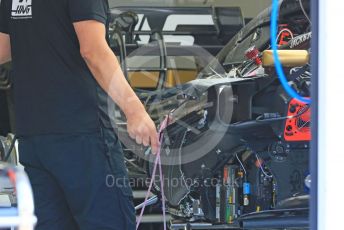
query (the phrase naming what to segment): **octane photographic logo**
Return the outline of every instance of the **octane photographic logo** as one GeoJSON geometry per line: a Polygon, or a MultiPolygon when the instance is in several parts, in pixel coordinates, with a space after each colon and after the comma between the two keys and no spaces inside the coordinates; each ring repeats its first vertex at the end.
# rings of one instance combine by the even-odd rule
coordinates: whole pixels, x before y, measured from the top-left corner
{"type": "Polygon", "coordinates": [[[13,0],[12,3],[12,8],[11,15],[13,19],[23,19],[32,18],[32,0],[13,0]]]}
{"type": "MultiPolygon", "coordinates": [[[[181,131],[172,135],[168,132],[164,132],[163,142],[161,146],[161,160],[163,165],[181,165],[199,160],[210,152],[222,152],[217,148],[226,133],[228,126],[218,121],[209,121],[209,110],[218,110],[220,105],[216,103],[209,103],[206,89],[204,92],[194,84],[183,84],[186,74],[188,68],[198,72],[197,77],[194,82],[202,82],[211,84],[216,79],[229,85],[226,77],[226,73],[221,64],[207,51],[201,47],[194,46],[187,51],[188,47],[183,48],[183,53],[188,55],[180,57],[172,56],[165,57],[166,67],[160,66],[159,62],[164,61],[164,57],[159,57],[159,42],[153,42],[148,45],[151,49],[143,48],[138,48],[126,57],[126,61],[129,71],[129,81],[137,86],[145,86],[136,88],[136,93],[144,104],[148,112],[159,128],[162,121],[169,115],[175,127],[179,127],[181,131]],[[191,111],[196,111],[200,112],[200,117],[197,121],[190,124],[184,118],[191,111]],[[159,86],[160,73],[166,70],[164,83],[159,86]],[[205,68],[209,71],[204,77],[200,77],[200,72],[205,68]],[[149,83],[158,86],[154,90],[148,85],[149,83]],[[191,94],[198,95],[198,97],[190,99],[191,94]],[[193,136],[193,141],[188,142],[189,136],[193,136]],[[176,145],[171,143],[176,141],[180,143],[176,145]],[[211,68],[207,67],[210,63],[213,63],[211,68]],[[182,94],[186,98],[179,99],[182,94]]],[[[149,148],[136,144],[135,140],[131,139],[127,133],[125,117],[109,96],[108,101],[108,113],[112,119],[113,125],[119,138],[124,145],[126,150],[130,150],[142,159],[152,162],[157,158],[151,153],[149,148]]],[[[225,106],[228,108],[221,108],[228,112],[227,117],[231,117],[233,110],[233,100],[228,100],[231,102],[221,106],[225,106]]],[[[227,93],[228,98],[234,98],[231,89],[229,95],[227,93]]]]}

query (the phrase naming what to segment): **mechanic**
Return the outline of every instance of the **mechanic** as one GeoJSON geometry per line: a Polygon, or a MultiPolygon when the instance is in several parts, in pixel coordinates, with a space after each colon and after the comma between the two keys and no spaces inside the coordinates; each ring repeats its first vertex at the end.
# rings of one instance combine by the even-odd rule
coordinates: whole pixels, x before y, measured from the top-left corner
{"type": "Polygon", "coordinates": [[[109,47],[107,40],[107,31],[109,8],[108,0],[2,0],[0,15],[0,64],[11,61],[13,70],[11,76],[13,84],[16,119],[16,132],[19,138],[20,162],[24,165],[33,187],[38,224],[36,230],[72,230],[76,229],[89,230],[135,229],[135,215],[132,200],[132,192],[129,186],[121,145],[113,129],[108,109],[108,97],[118,105],[126,116],[128,133],[139,144],[152,147],[152,151],[156,153],[158,146],[158,137],[156,127],[143,106],[125,79],[115,55],[109,47]],[[108,175],[113,175],[116,180],[116,186],[108,186],[106,179],[108,175]]]}

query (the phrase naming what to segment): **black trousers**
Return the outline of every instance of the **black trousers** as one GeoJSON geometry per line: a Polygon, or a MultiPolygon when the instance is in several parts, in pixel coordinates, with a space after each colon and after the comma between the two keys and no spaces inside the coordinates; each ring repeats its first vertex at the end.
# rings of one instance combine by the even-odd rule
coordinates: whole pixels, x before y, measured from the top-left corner
{"type": "Polygon", "coordinates": [[[49,135],[22,137],[19,140],[20,163],[24,166],[32,184],[35,202],[35,212],[38,218],[37,230],[135,230],[135,213],[132,198],[132,192],[130,188],[121,145],[116,136],[111,130],[104,129],[100,132],[83,134],[49,135]]]}

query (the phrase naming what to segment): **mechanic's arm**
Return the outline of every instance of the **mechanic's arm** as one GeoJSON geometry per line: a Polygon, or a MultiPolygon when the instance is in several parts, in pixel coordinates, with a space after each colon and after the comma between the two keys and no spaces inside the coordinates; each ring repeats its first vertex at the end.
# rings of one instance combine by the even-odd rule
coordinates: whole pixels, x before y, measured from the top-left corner
{"type": "Polygon", "coordinates": [[[10,38],[8,34],[2,33],[0,31],[0,65],[8,62],[11,61],[11,51],[10,38]]]}
{"type": "Polygon", "coordinates": [[[156,128],[154,123],[146,112],[144,107],[130,86],[125,78],[118,62],[117,58],[106,42],[106,30],[104,24],[94,20],[75,22],[74,27],[78,37],[80,45],[80,51],[89,68],[100,85],[117,104],[125,114],[127,119],[127,126],[129,134],[139,144],[143,144],[147,146],[151,145],[153,153],[156,153],[158,146],[158,137],[156,128]]]}

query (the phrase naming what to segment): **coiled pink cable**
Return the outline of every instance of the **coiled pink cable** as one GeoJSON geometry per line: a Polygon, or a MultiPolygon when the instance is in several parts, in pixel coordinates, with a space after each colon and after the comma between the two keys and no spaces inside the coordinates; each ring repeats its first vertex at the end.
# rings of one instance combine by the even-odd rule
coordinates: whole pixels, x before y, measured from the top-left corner
{"type": "Polygon", "coordinates": [[[147,202],[147,201],[152,189],[153,183],[155,180],[156,171],[158,164],[159,166],[160,182],[161,188],[162,206],[163,212],[164,230],[166,230],[166,215],[165,202],[166,204],[164,193],[164,180],[162,170],[160,152],[161,154],[161,147],[163,139],[163,135],[162,134],[163,130],[167,127],[169,119],[168,115],[166,117],[161,124],[159,130],[159,138],[160,146],[156,157],[152,174],[152,178],[147,192],[146,195],[140,215],[137,220],[136,229],[137,230],[142,220],[143,215],[147,202]]]}

